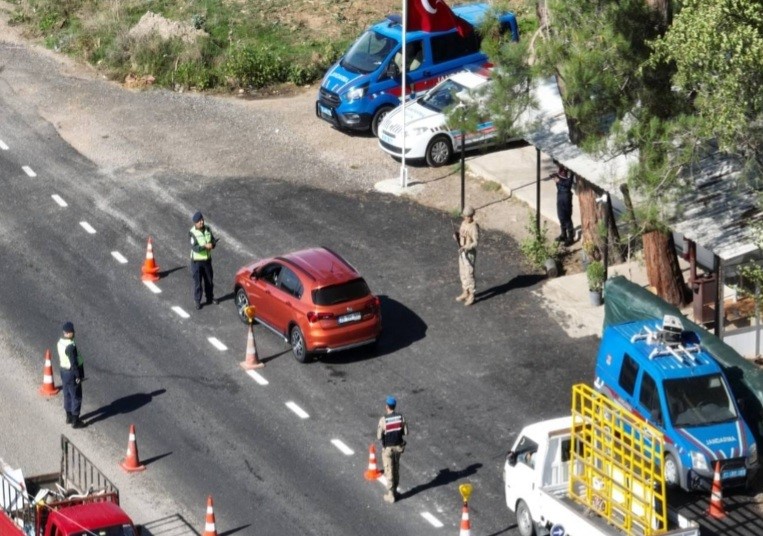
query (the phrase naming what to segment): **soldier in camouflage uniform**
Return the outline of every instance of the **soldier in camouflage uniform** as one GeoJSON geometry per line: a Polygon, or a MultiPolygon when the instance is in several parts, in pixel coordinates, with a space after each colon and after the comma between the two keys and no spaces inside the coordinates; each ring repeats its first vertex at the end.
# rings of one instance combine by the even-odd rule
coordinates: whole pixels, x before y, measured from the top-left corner
{"type": "Polygon", "coordinates": [[[475,284],[474,270],[476,261],[477,248],[479,237],[479,226],[474,220],[475,209],[470,206],[466,206],[462,212],[463,220],[458,233],[457,238],[459,246],[459,273],[463,292],[455,299],[458,301],[463,301],[465,306],[469,306],[474,302],[475,284]]]}

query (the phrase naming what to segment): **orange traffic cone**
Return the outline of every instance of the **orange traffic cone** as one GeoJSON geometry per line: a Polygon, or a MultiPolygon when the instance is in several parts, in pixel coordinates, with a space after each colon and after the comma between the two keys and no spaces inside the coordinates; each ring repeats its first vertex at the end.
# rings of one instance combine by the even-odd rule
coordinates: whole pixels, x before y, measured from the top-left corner
{"type": "Polygon", "coordinates": [[[39,389],[39,393],[45,396],[54,396],[58,394],[61,389],[55,386],[53,376],[53,370],[51,360],[51,353],[49,349],[45,353],[43,383],[39,389]]]}
{"type": "Polygon", "coordinates": [[[718,460],[715,465],[714,477],[713,480],[711,494],[711,498],[708,511],[708,515],[716,519],[722,519],[726,517],[726,513],[723,504],[721,479],[720,474],[720,463],[718,460]]]}
{"type": "Polygon", "coordinates": [[[131,423],[129,433],[128,447],[125,459],[120,464],[122,468],[129,472],[143,471],[146,467],[140,463],[138,453],[135,430],[135,425],[131,423]]]}
{"type": "Polygon", "coordinates": [[[253,330],[253,325],[250,325],[247,342],[246,350],[245,361],[240,362],[240,366],[246,370],[250,370],[264,367],[266,365],[258,360],[257,351],[253,330]]]}
{"type": "Polygon", "coordinates": [[[159,280],[158,271],[159,273],[159,268],[156,264],[154,259],[152,241],[150,235],[147,242],[146,257],[142,270],[142,281],[151,281],[153,282],[159,280]]]}
{"type": "Polygon", "coordinates": [[[371,444],[369,450],[369,460],[368,469],[366,470],[364,475],[366,480],[375,480],[379,478],[383,473],[377,469],[375,444],[371,444]]]}
{"type": "Polygon", "coordinates": [[[215,518],[213,508],[213,500],[211,494],[207,500],[207,507],[206,512],[205,527],[204,531],[203,536],[217,536],[217,533],[215,523],[215,518]]]}
{"type": "Polygon", "coordinates": [[[468,504],[466,501],[463,504],[462,515],[461,519],[459,536],[470,536],[470,524],[468,504]]]}

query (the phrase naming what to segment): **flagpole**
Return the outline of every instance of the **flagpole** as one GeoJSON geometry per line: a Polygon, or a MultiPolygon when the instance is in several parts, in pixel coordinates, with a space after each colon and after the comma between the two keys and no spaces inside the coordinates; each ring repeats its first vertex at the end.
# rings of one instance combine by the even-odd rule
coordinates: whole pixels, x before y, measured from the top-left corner
{"type": "Polygon", "coordinates": [[[407,188],[408,178],[406,164],[405,150],[406,144],[406,118],[405,113],[406,109],[407,69],[407,8],[408,0],[402,0],[403,5],[402,26],[402,69],[401,89],[402,111],[402,144],[401,159],[400,182],[401,188],[407,188]]]}

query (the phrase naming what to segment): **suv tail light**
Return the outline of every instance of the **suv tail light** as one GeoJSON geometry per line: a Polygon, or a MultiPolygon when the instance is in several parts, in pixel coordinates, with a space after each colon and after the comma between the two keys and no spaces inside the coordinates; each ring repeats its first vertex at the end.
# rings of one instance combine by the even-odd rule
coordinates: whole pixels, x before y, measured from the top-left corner
{"type": "Polygon", "coordinates": [[[321,320],[327,320],[333,318],[335,314],[328,312],[322,312],[308,311],[307,316],[308,322],[313,323],[317,322],[321,320]]]}

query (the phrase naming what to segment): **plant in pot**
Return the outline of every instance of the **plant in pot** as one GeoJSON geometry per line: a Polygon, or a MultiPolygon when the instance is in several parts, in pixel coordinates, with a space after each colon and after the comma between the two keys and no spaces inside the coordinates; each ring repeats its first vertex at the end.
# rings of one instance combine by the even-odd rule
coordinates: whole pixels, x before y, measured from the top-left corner
{"type": "Polygon", "coordinates": [[[562,252],[561,246],[558,242],[552,241],[547,236],[548,231],[546,222],[544,222],[539,233],[535,227],[535,218],[530,212],[528,224],[526,228],[529,233],[528,237],[521,241],[520,245],[520,249],[530,264],[536,268],[544,269],[549,277],[556,277],[558,273],[559,260],[562,252]]]}
{"type": "Polygon", "coordinates": [[[605,277],[605,268],[603,262],[599,260],[592,260],[586,269],[586,273],[589,287],[589,297],[592,305],[599,306],[602,302],[602,294],[605,277]]]}
{"type": "Polygon", "coordinates": [[[582,241],[582,246],[580,252],[580,257],[581,263],[583,270],[587,270],[588,265],[591,261],[600,259],[600,255],[598,249],[596,245],[591,239],[586,239],[582,241]]]}

